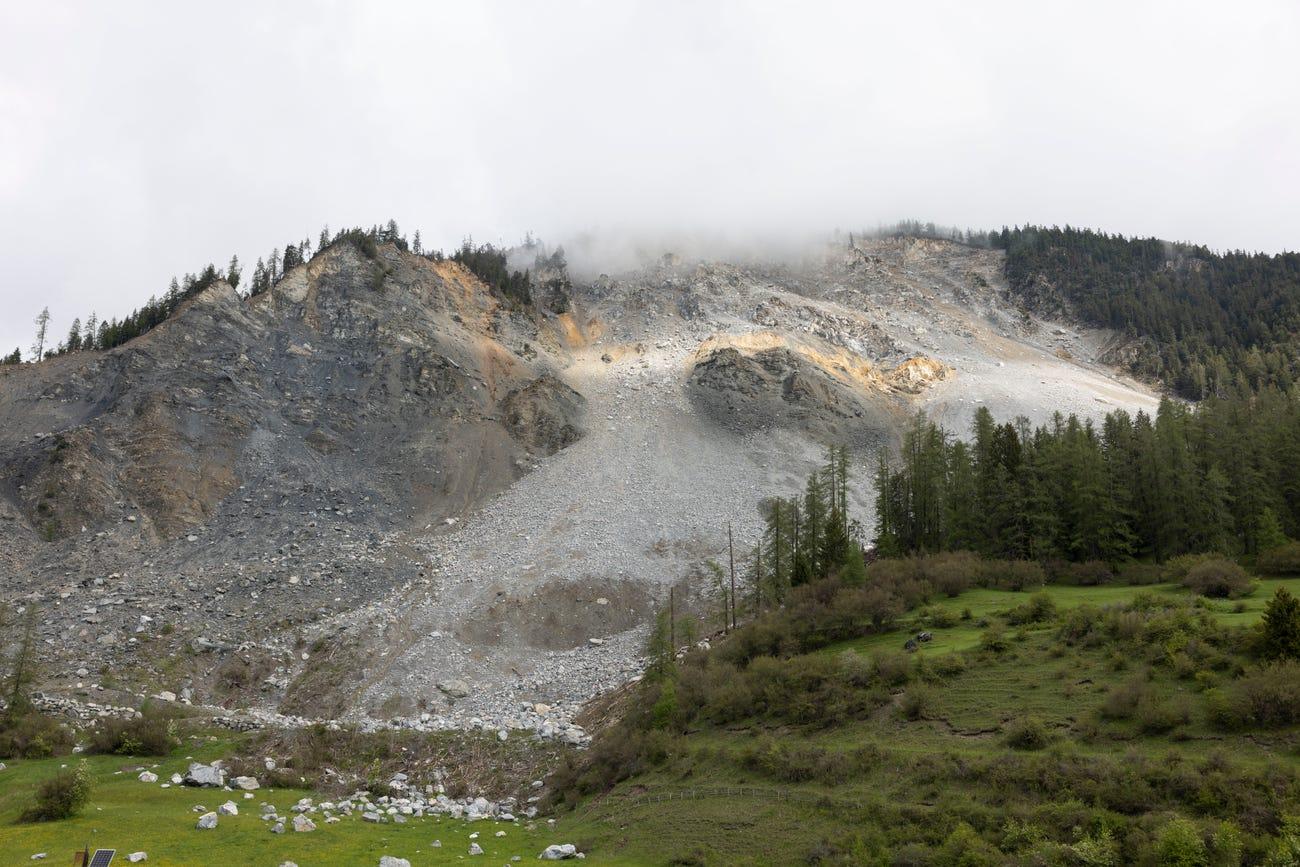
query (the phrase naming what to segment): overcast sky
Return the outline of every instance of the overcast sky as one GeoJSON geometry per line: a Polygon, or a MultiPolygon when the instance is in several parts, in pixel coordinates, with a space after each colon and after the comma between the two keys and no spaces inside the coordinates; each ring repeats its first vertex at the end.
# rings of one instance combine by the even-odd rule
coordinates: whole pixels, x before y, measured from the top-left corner
{"type": "Polygon", "coordinates": [[[60,338],[76,314],[123,315],[183,273],[237,254],[247,262],[321,228],[396,220],[408,232],[419,227],[427,245],[450,247],[467,233],[481,240],[515,241],[528,229],[554,241],[585,231],[640,234],[666,230],[741,233],[861,227],[908,217],[979,228],[1026,222],[1059,223],[1273,252],[1300,246],[1300,2],[869,3],[553,2],[161,3],[0,0],[0,349],[31,345],[31,318],[47,303],[60,338]]]}

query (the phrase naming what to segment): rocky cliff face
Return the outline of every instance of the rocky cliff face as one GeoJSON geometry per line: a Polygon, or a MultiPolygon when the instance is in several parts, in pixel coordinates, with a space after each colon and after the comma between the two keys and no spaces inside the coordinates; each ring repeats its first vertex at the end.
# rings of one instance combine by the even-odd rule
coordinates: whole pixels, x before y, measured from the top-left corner
{"type": "Polygon", "coordinates": [[[271,292],[246,303],[225,283],[206,290],[155,331],[112,352],[81,354],[4,371],[0,413],[15,421],[0,431],[0,466],[8,493],[32,531],[54,540],[119,525],[128,516],[151,542],[166,542],[213,518],[219,504],[250,483],[259,493],[329,486],[364,494],[380,526],[406,526],[466,510],[510,483],[534,454],[549,454],[580,437],[583,400],[535,360],[521,354],[530,336],[473,278],[454,263],[434,263],[387,248],[377,264],[349,245],[334,248],[293,272],[271,292]],[[390,271],[379,287],[372,281],[376,266],[390,271]]]}
{"type": "MultiPolygon", "coordinates": [[[[443,726],[474,719],[559,732],[585,701],[637,673],[645,625],[673,585],[683,607],[715,608],[701,563],[724,555],[728,520],[742,552],[758,537],[761,499],[792,491],[829,444],[851,443],[864,461],[872,449],[895,441],[907,417],[921,408],[960,431],[981,404],[1003,417],[1152,406],[1155,396],[1095,363],[1110,337],[1037,318],[1007,304],[999,253],[907,239],[833,245],[797,263],[686,263],[667,256],[632,272],[553,282],[536,309],[512,310],[466,270],[380,245],[372,256],[348,244],[334,245],[254,300],[213,285],[153,332],[106,353],[84,352],[0,372],[0,595],[40,605],[48,690],[75,698],[131,704],[156,689],[188,694],[195,703],[283,710],[319,717],[392,715],[443,726]]],[[[870,527],[871,491],[861,482],[851,491],[855,515],[870,527]]]]}

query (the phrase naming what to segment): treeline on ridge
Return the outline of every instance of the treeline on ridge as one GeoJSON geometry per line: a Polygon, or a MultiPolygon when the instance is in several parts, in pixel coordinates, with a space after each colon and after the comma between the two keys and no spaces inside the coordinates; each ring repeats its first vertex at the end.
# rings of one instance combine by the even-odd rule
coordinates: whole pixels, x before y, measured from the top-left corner
{"type": "MultiPolygon", "coordinates": [[[[448,257],[440,250],[425,250],[418,229],[409,241],[392,219],[384,225],[339,230],[333,233],[325,226],[314,243],[309,238],[289,243],[258,259],[249,278],[246,297],[261,295],[276,285],[293,269],[310,261],[312,256],[341,243],[353,244],[372,262],[378,259],[378,245],[391,243],[399,249],[437,262],[449,258],[464,266],[514,307],[531,306],[533,281],[530,270],[510,269],[506,250],[489,243],[476,244],[469,237],[448,257]]],[[[93,311],[85,320],[75,318],[65,339],[55,343],[48,333],[50,317],[47,307],[36,319],[36,338],[31,351],[32,361],[82,350],[107,350],[123,344],[153,329],[174,314],[181,304],[217,282],[225,281],[238,291],[243,274],[238,257],[234,255],[224,270],[210,263],[197,274],[187,274],[181,280],[174,277],[163,296],[155,296],[125,317],[100,320],[93,311]]],[[[548,255],[531,236],[523,243],[526,251],[536,250],[536,264],[563,275],[567,266],[561,248],[548,255]]],[[[22,364],[22,352],[18,348],[0,358],[0,364],[22,364]]],[[[388,271],[377,271],[376,289],[388,271]]]]}

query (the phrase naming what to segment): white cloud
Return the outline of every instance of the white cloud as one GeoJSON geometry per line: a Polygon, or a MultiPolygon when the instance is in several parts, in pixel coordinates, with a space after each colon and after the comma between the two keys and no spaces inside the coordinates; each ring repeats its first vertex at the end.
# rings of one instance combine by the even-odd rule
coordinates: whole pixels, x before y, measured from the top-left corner
{"type": "Polygon", "coordinates": [[[396,219],[435,245],[452,246],[462,235],[513,241],[529,229],[553,240],[591,230],[704,232],[807,231],[911,217],[977,227],[1019,222],[1065,223],[1268,251],[1297,247],[1300,131],[1294,96],[1300,83],[1300,8],[1291,3],[835,3],[331,3],[109,4],[0,0],[0,349],[30,343],[28,320],[47,302],[61,334],[75,314],[120,315],[165,287],[170,277],[238,254],[246,260],[331,226],[396,219]]]}

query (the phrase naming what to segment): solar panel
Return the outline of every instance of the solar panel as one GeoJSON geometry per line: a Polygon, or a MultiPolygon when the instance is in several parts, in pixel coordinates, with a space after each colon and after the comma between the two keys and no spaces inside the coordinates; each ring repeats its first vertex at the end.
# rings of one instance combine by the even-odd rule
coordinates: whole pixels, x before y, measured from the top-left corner
{"type": "Polygon", "coordinates": [[[89,863],[88,867],[109,867],[115,855],[115,850],[107,849],[97,849],[93,855],[89,863]]]}

